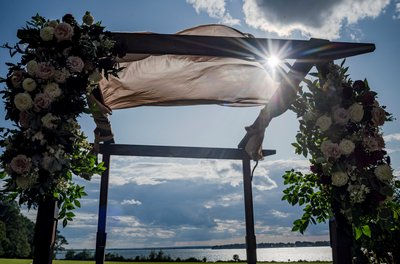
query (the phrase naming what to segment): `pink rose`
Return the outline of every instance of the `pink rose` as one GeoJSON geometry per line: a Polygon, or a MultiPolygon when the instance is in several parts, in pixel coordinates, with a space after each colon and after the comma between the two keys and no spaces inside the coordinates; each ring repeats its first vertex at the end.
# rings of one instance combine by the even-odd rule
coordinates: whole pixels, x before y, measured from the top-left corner
{"type": "Polygon", "coordinates": [[[325,141],[321,144],[321,150],[323,154],[326,159],[332,158],[336,159],[340,157],[342,153],[341,152],[339,145],[335,143],[333,143],[329,140],[325,141]]]}
{"type": "Polygon", "coordinates": [[[45,80],[49,79],[54,75],[55,71],[55,67],[47,63],[41,62],[42,63],[38,63],[38,68],[36,73],[37,77],[38,77],[45,80]]]}
{"type": "Polygon", "coordinates": [[[30,159],[24,155],[20,154],[19,154],[11,160],[10,166],[13,171],[19,174],[21,174],[28,173],[30,170],[32,165],[30,159]]]}
{"type": "Polygon", "coordinates": [[[371,112],[372,116],[372,122],[374,126],[379,126],[383,125],[386,119],[386,114],[385,110],[380,107],[374,107],[371,112]]]}
{"type": "Polygon", "coordinates": [[[43,93],[40,93],[35,96],[33,104],[34,104],[34,109],[37,113],[38,112],[44,109],[48,109],[51,103],[51,99],[48,95],[43,93]]]}
{"type": "Polygon", "coordinates": [[[69,56],[67,60],[67,65],[71,72],[81,72],[84,67],[84,63],[80,57],[74,56],[69,56]]]}
{"type": "Polygon", "coordinates": [[[72,26],[67,23],[61,23],[57,25],[54,30],[54,35],[56,39],[60,42],[61,41],[67,40],[71,40],[72,37],[74,33],[72,26]]]}
{"type": "Polygon", "coordinates": [[[349,112],[349,111],[343,108],[338,108],[334,111],[333,116],[334,120],[336,124],[343,125],[347,124],[347,121],[348,123],[350,117],[349,112]]]}

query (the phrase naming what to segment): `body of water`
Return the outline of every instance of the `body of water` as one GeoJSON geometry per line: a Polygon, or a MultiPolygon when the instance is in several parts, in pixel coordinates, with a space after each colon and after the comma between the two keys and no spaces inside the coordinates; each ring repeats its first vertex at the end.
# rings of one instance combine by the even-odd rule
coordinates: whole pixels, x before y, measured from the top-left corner
{"type": "MultiPolygon", "coordinates": [[[[310,261],[332,261],[332,252],[330,247],[288,247],[284,248],[263,248],[257,249],[257,261],[297,261],[301,260],[310,261]]],[[[204,257],[209,261],[216,261],[220,260],[225,261],[232,260],[234,254],[237,254],[242,261],[246,259],[246,249],[168,249],[161,249],[162,250],[164,254],[169,256],[174,259],[179,258],[183,260],[192,257],[202,260],[204,257]]],[[[107,249],[106,252],[120,255],[126,258],[134,258],[137,256],[142,256],[146,257],[150,254],[151,249],[107,249]]],[[[65,257],[65,252],[61,252],[63,253],[57,254],[57,258],[61,259],[65,257]]],[[[157,254],[160,249],[152,249],[154,250],[157,254]]],[[[94,250],[89,251],[94,254],[94,250]]]]}

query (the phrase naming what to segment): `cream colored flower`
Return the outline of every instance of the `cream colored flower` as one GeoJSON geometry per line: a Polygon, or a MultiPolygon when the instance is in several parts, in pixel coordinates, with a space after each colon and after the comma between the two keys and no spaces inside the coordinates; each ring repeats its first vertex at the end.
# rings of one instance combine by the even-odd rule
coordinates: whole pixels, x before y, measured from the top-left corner
{"type": "Polygon", "coordinates": [[[92,25],[94,21],[94,17],[89,13],[91,12],[86,12],[82,19],[84,21],[82,22],[88,25],[92,25]]]}
{"type": "Polygon", "coordinates": [[[363,119],[364,113],[364,111],[363,106],[357,103],[355,103],[349,107],[348,112],[349,110],[350,120],[354,122],[359,122],[363,119]]]}
{"type": "Polygon", "coordinates": [[[27,93],[20,93],[16,95],[14,99],[14,103],[16,107],[19,111],[25,111],[31,108],[32,108],[33,102],[31,96],[27,93]]]}
{"type": "Polygon", "coordinates": [[[332,124],[332,118],[326,115],[322,115],[324,116],[319,117],[316,122],[316,126],[320,128],[322,130],[320,131],[325,131],[329,129],[332,124]]]}
{"type": "Polygon", "coordinates": [[[55,20],[51,20],[53,21],[48,22],[48,26],[49,26],[53,28],[55,28],[58,24],[59,23],[55,20]]]}
{"type": "Polygon", "coordinates": [[[60,119],[59,118],[55,116],[50,113],[47,113],[46,115],[41,118],[42,123],[44,127],[51,129],[53,129],[57,127],[57,124],[54,122],[56,122],[60,119]]]}
{"type": "Polygon", "coordinates": [[[355,144],[351,141],[347,139],[343,139],[339,144],[339,147],[342,153],[346,155],[352,154],[355,148],[355,144]]]}
{"type": "Polygon", "coordinates": [[[348,181],[348,176],[345,172],[339,171],[332,173],[332,184],[335,186],[340,187],[346,185],[348,181]]]}
{"type": "Polygon", "coordinates": [[[30,78],[26,78],[22,83],[22,86],[24,90],[30,92],[35,90],[37,86],[37,85],[34,79],[30,78]]]}
{"type": "Polygon", "coordinates": [[[34,60],[29,61],[26,65],[26,69],[29,75],[30,74],[31,76],[35,76],[35,75],[38,69],[38,63],[34,60]]]}
{"type": "Polygon", "coordinates": [[[62,90],[60,89],[58,84],[53,82],[48,84],[47,84],[44,89],[44,93],[52,99],[54,99],[58,97],[62,94],[62,90]]]}
{"type": "Polygon", "coordinates": [[[382,181],[388,181],[392,180],[393,176],[393,172],[390,166],[386,164],[382,164],[384,165],[380,165],[375,168],[374,172],[377,178],[382,181]]]}
{"type": "Polygon", "coordinates": [[[40,30],[40,35],[41,39],[45,41],[49,41],[53,39],[54,33],[54,28],[49,26],[45,27],[40,30]]]}

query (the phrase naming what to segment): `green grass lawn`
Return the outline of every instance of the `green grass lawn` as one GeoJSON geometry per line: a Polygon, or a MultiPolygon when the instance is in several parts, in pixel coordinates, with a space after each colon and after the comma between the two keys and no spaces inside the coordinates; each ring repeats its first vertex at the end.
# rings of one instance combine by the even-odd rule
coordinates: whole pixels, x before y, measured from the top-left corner
{"type": "MultiPolygon", "coordinates": [[[[33,260],[25,259],[0,259],[0,264],[31,264],[33,260]]],[[[54,259],[53,264],[95,264],[95,262],[93,261],[84,261],[62,260],[55,260],[54,259]]],[[[106,264],[166,264],[166,262],[123,262],[107,261],[106,264]]],[[[327,264],[332,262],[291,262],[289,263],[302,264],[327,264]]],[[[199,264],[202,262],[171,262],[171,264],[199,264]]],[[[272,263],[277,264],[288,263],[286,262],[259,262],[262,263],[272,263]]],[[[222,262],[220,263],[227,264],[238,264],[235,262],[222,262]]]]}

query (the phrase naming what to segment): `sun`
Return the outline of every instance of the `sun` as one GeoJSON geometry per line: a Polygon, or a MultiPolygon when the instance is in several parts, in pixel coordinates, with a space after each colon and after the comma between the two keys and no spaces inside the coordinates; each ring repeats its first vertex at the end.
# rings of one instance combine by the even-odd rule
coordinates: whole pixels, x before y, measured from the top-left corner
{"type": "Polygon", "coordinates": [[[267,60],[268,65],[272,68],[276,68],[281,62],[281,61],[278,57],[273,55],[274,56],[269,57],[267,60]]]}

